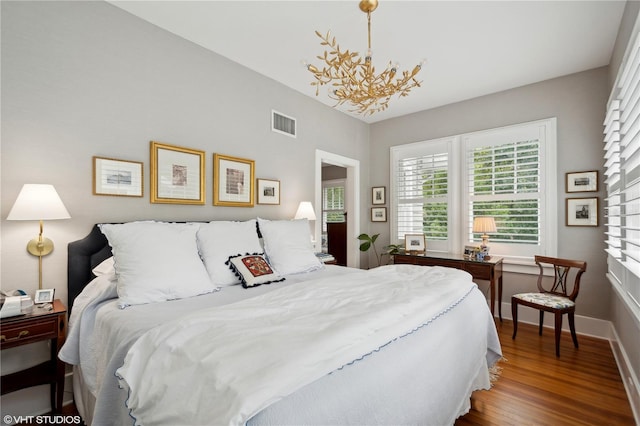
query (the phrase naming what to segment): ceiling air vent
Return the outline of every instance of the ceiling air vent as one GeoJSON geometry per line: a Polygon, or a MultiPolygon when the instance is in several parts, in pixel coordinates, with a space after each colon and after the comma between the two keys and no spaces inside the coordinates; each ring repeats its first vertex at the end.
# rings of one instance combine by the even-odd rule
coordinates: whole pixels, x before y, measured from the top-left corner
{"type": "Polygon", "coordinates": [[[276,111],[272,110],[272,131],[290,136],[296,138],[296,119],[285,115],[276,111]]]}

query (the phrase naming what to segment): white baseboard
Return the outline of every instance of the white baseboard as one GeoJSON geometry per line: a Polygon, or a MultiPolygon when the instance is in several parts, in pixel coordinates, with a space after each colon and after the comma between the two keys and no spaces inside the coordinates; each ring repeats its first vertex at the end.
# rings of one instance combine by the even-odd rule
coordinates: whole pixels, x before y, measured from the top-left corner
{"type": "MultiPolygon", "coordinates": [[[[620,345],[618,336],[614,326],[610,321],[575,315],[575,321],[576,333],[593,337],[605,339],[609,341],[617,364],[620,375],[624,384],[634,417],[637,425],[640,425],[640,381],[634,372],[624,347],[620,345]]],[[[518,310],[518,322],[533,324],[537,326],[539,322],[539,311],[526,307],[520,306],[518,310]]],[[[502,302],[502,318],[512,320],[511,303],[502,302]]],[[[545,315],[543,327],[554,329],[554,316],[550,314],[545,315]]],[[[567,319],[563,321],[563,331],[570,331],[567,319]]]]}

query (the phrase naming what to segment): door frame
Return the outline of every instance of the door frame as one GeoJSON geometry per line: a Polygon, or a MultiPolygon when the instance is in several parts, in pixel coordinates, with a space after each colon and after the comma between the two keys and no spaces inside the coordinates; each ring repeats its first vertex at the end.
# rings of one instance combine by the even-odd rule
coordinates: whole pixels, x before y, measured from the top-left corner
{"type": "MultiPolygon", "coordinates": [[[[360,227],[360,181],[360,161],[336,154],[316,149],[315,192],[315,205],[316,217],[322,217],[322,164],[325,163],[345,168],[347,172],[345,187],[345,208],[347,220],[347,266],[358,268],[360,267],[360,252],[357,238],[360,227]]],[[[321,236],[321,220],[315,220],[315,226],[314,233],[316,237],[316,251],[321,251],[321,242],[319,236],[321,236]]]]}

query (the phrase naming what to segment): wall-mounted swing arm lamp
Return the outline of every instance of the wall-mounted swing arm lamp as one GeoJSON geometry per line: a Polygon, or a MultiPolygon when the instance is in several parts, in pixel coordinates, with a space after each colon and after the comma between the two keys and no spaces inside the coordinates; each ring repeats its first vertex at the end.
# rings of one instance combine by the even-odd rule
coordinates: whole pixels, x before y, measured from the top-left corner
{"type": "Polygon", "coordinates": [[[6,220],[38,220],[40,225],[40,230],[39,235],[28,242],[27,247],[27,251],[31,254],[39,258],[39,289],[42,289],[42,256],[46,256],[52,252],[54,247],[52,240],[43,237],[43,220],[69,219],[71,217],[59,196],[53,185],[45,184],[24,184],[6,220]]]}

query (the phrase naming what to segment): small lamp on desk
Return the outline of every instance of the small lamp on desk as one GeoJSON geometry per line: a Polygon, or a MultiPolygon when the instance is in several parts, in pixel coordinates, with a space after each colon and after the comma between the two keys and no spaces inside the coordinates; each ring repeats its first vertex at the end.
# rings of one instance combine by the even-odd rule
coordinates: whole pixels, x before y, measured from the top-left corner
{"type": "Polygon", "coordinates": [[[483,216],[479,216],[474,218],[472,231],[475,233],[482,233],[482,242],[481,247],[483,252],[488,253],[488,243],[489,237],[486,233],[493,233],[497,232],[497,229],[495,221],[493,217],[483,216]]]}
{"type": "Polygon", "coordinates": [[[50,239],[43,237],[43,220],[70,219],[69,214],[53,185],[45,184],[24,184],[6,220],[38,220],[40,225],[40,234],[28,242],[27,251],[31,254],[39,257],[39,285],[38,289],[42,289],[42,256],[46,256],[53,251],[53,243],[50,239]]]}

